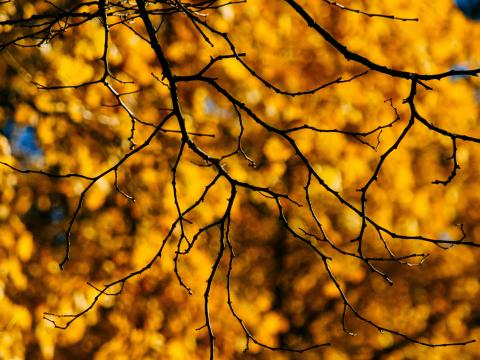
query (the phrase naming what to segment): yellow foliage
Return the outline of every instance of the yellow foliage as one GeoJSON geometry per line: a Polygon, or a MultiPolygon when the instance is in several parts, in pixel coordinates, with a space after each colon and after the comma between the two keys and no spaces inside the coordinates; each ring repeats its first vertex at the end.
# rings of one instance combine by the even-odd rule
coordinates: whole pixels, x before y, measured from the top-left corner
{"type": "Polygon", "coordinates": [[[236,61],[227,61],[223,63],[225,71],[228,76],[235,80],[239,80],[243,79],[248,76],[248,71],[241,64],[236,61]]]}
{"type": "Polygon", "coordinates": [[[85,207],[90,210],[95,211],[102,207],[107,197],[111,190],[111,186],[110,185],[105,178],[101,178],[101,179],[97,181],[90,191],[87,194],[85,198],[85,207]]]}
{"type": "Polygon", "coordinates": [[[287,160],[292,154],[291,150],[287,147],[285,143],[276,137],[270,137],[265,144],[263,149],[265,154],[270,160],[274,161],[283,162],[287,160]]]}
{"type": "Polygon", "coordinates": [[[32,235],[29,233],[24,233],[18,238],[17,243],[17,253],[20,260],[24,262],[29,260],[31,257],[34,247],[32,235]]]}
{"type": "Polygon", "coordinates": [[[25,104],[18,104],[20,105],[16,108],[15,115],[15,120],[20,123],[25,124],[31,124],[36,122],[37,116],[36,112],[34,112],[32,108],[29,106],[25,104]]]}
{"type": "Polygon", "coordinates": [[[317,166],[316,170],[319,175],[333,190],[338,191],[342,191],[343,188],[342,183],[342,175],[338,169],[330,166],[317,166]]]}
{"type": "Polygon", "coordinates": [[[0,137],[0,159],[4,159],[7,160],[10,158],[11,154],[11,148],[9,144],[7,139],[3,137],[0,137]]]}
{"type": "Polygon", "coordinates": [[[35,329],[35,334],[38,341],[43,358],[47,360],[54,358],[56,337],[57,332],[53,329],[53,325],[49,323],[45,322],[40,322],[35,329]]]}
{"type": "MultiPolygon", "coordinates": [[[[210,285],[208,311],[215,336],[215,355],[223,360],[245,357],[287,359],[290,353],[272,352],[250,342],[250,355],[242,353],[245,342],[243,324],[255,338],[271,346],[310,347],[312,339],[333,344],[298,355],[302,359],[372,358],[385,351],[384,358],[469,359],[480,358],[478,345],[432,350],[410,344],[388,332],[382,334],[346,309],[346,327],[359,334],[354,339],[341,332],[344,300],[330,276],[334,276],[351,305],[369,319],[423,341],[458,341],[478,337],[479,254],[472,248],[432,243],[394,236],[381,229],[445,241],[462,238],[479,243],[480,198],[478,190],[480,147],[441,131],[434,134],[426,125],[469,136],[479,136],[478,80],[459,76],[416,84],[415,106],[426,122],[419,119],[396,149],[392,148],[406,128],[412,110],[408,101],[412,77],[394,78],[373,70],[351,81],[345,81],[368,70],[353,57],[346,59],[284,2],[247,1],[203,10],[208,2],[146,2],[161,50],[152,47],[143,20],[129,2],[108,3],[108,75],[102,58],[105,35],[101,6],[80,4],[72,15],[57,21],[35,40],[18,40],[16,46],[0,47],[1,160],[20,170],[30,169],[50,174],[17,173],[2,164],[0,178],[0,359],[65,359],[73,351],[77,357],[100,359],[202,359],[208,356],[209,337],[205,322],[205,290],[210,285]],[[63,332],[42,318],[44,312],[76,313],[88,308],[97,295],[98,303],[63,332]],[[58,265],[65,256],[65,234],[83,190],[87,190],[71,231],[69,260],[62,272],[58,265]],[[42,153],[40,162],[31,162],[32,143],[21,135],[26,126],[33,131],[42,153]],[[431,184],[438,179],[447,179],[454,164],[452,139],[459,170],[448,186],[431,184]],[[257,78],[234,58],[214,60],[232,54],[230,40],[257,78]],[[313,94],[298,96],[280,94],[307,91],[341,78],[343,82],[330,85],[313,94]],[[174,76],[193,75],[205,69],[194,81],[172,81],[163,54],[174,76]],[[362,203],[360,190],[387,157],[366,192],[367,201],[362,203]],[[321,178],[310,177],[311,210],[305,199],[306,177],[313,172],[321,178]],[[361,245],[356,239],[362,228],[362,204],[367,225],[361,245]],[[233,184],[237,192],[232,211],[226,214],[233,184]],[[160,129],[155,128],[173,108],[175,113],[160,129]],[[90,186],[91,178],[110,168],[110,172],[90,186]],[[289,228],[283,226],[277,209],[280,203],[289,228]],[[127,277],[105,292],[102,285],[127,277]],[[285,140],[287,134],[296,144],[304,158],[285,140]],[[217,173],[222,177],[201,197],[217,173]],[[380,274],[384,272],[395,282],[391,288],[380,274]],[[241,325],[230,311],[228,299],[242,321],[241,325]],[[306,124],[316,128],[283,132],[306,124]],[[184,147],[179,164],[175,167],[182,139],[184,147]],[[197,202],[199,207],[183,215],[179,214],[197,202]],[[263,189],[257,192],[243,185],[247,182],[263,189]],[[226,157],[240,145],[244,152],[226,157]],[[138,274],[160,252],[154,264],[138,274]],[[33,46],[45,35],[42,47],[33,46]],[[181,284],[193,289],[189,296],[181,284]]],[[[479,25],[466,19],[450,0],[432,3],[401,0],[369,2],[355,0],[342,4],[362,11],[355,13],[327,1],[299,2],[316,22],[350,50],[386,66],[403,71],[436,73],[459,67],[478,68],[479,25]],[[362,13],[417,17],[420,21],[400,21],[362,13]]],[[[60,11],[46,1],[19,1],[0,4],[0,21],[23,18],[60,11]]],[[[0,25],[1,44],[42,26],[0,25]]],[[[61,325],[72,318],[48,316],[61,325]]]]}
{"type": "Polygon", "coordinates": [[[58,78],[66,85],[74,85],[82,83],[88,81],[92,80],[94,74],[94,70],[82,60],[78,58],[73,58],[66,55],[57,57],[55,62],[58,78]]]}

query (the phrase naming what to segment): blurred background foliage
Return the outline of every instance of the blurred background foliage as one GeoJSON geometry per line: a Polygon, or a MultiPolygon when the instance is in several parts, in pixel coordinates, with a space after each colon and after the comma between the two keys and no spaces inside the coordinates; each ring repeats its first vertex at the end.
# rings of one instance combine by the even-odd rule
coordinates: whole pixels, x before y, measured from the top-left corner
{"type": "MultiPolygon", "coordinates": [[[[57,267],[64,254],[66,228],[86,183],[80,179],[53,179],[33,174],[19,174],[2,165],[0,174],[0,359],[205,359],[208,353],[208,335],[204,325],[203,294],[218,247],[218,230],[207,231],[189,255],[180,257],[179,270],[194,295],[179,286],[174,270],[175,243],[167,243],[163,257],[143,275],[128,282],[121,297],[103,297],[100,303],[66,330],[56,329],[43,318],[44,312],[71,313],[85,309],[97,293],[86,281],[99,287],[145,265],[154,256],[176,215],[171,183],[180,134],[162,131],[148,147],[125,162],[118,171],[119,188],[136,198],[135,205],[115,190],[113,173],[98,181],[88,194],[73,229],[71,259],[64,272],[57,267]]],[[[426,348],[380,332],[347,315],[348,328],[358,334],[353,338],[341,330],[342,301],[318,258],[280,226],[274,201],[241,189],[233,211],[231,237],[237,254],[232,275],[232,299],[238,313],[258,339],[273,346],[307,346],[328,341],[333,345],[299,355],[265,350],[252,343],[247,354],[242,330],[228,310],[225,283],[228,261],[222,260],[210,301],[219,359],[480,359],[480,345],[474,343],[464,347],[426,348]]],[[[97,17],[37,48],[10,47],[0,52],[0,160],[19,167],[61,173],[78,172],[92,177],[118,160],[129,149],[130,119],[126,112],[110,105],[117,101],[103,84],[52,91],[38,89],[31,81],[50,86],[83,83],[102,75],[103,29],[97,17]]],[[[326,183],[355,204],[359,204],[357,189],[369,179],[381,153],[391,146],[408,120],[408,107],[401,101],[408,96],[410,82],[371,72],[353,81],[329,87],[312,96],[284,97],[266,88],[234,60],[226,60],[214,66],[208,73],[273,125],[286,129],[308,123],[321,128],[366,131],[396,119],[388,98],[397,109],[402,120],[381,132],[376,150],[342,134],[298,132],[293,136],[326,183]]],[[[410,267],[381,263],[396,285],[390,287],[358,260],[336,254],[330,247],[318,244],[331,257],[332,269],[352,301],[366,317],[416,338],[442,343],[480,337],[480,267],[476,248],[455,247],[445,251],[428,243],[394,240],[389,245],[397,254],[430,253],[423,265],[410,267]]],[[[370,217],[398,232],[453,240],[461,235],[456,224],[464,224],[469,240],[480,241],[479,145],[459,142],[458,159],[461,170],[449,186],[431,185],[434,180],[447,178],[451,168],[451,142],[417,126],[383,167],[368,196],[370,217]]],[[[343,44],[379,63],[402,70],[426,73],[480,66],[480,24],[467,19],[451,0],[425,1],[357,1],[346,1],[350,7],[402,17],[419,17],[419,22],[372,18],[341,10],[322,1],[301,1],[302,5],[343,44]]],[[[292,91],[309,89],[342,76],[345,80],[365,70],[359,64],[346,61],[312,31],[282,1],[251,0],[206,13],[209,24],[229,34],[250,67],[277,86],[292,91]]],[[[131,84],[114,83],[118,92],[142,91],[121,97],[144,121],[158,123],[171,105],[167,87],[156,79],[162,72],[149,45],[135,33],[146,34],[139,18],[115,27],[116,18],[111,18],[109,58],[112,73],[131,84]]],[[[303,199],[307,172],[286,144],[244,116],[243,148],[257,165],[254,169],[240,155],[225,160],[225,167],[238,179],[288,192],[295,199],[303,199]]],[[[200,82],[187,82],[178,88],[189,131],[216,135],[194,138],[197,144],[216,157],[235,150],[239,129],[234,109],[211,88],[200,82]]],[[[424,116],[438,126],[480,137],[478,79],[458,77],[430,83],[434,91],[420,90],[415,102],[424,116]]],[[[228,52],[227,44],[218,40],[213,48],[205,42],[185,15],[165,16],[158,35],[176,74],[197,73],[214,56],[228,52]]],[[[345,249],[355,249],[354,239],[362,220],[319,187],[312,186],[312,200],[331,240],[345,249]]],[[[216,173],[210,168],[196,165],[197,158],[187,152],[178,170],[179,203],[184,208],[197,198],[216,173]]],[[[187,231],[191,234],[224,213],[229,190],[226,182],[221,179],[199,208],[190,215],[187,231]]],[[[52,9],[45,1],[13,1],[0,4],[0,20],[32,16],[52,9]]],[[[285,206],[294,228],[315,228],[306,208],[285,206]]],[[[386,254],[374,232],[367,235],[366,249],[371,256],[386,254]]],[[[138,124],[134,137],[140,144],[152,129],[138,124]]],[[[0,26],[0,38],[8,39],[22,28],[0,26]]],[[[365,139],[375,146],[378,133],[365,139]]]]}

